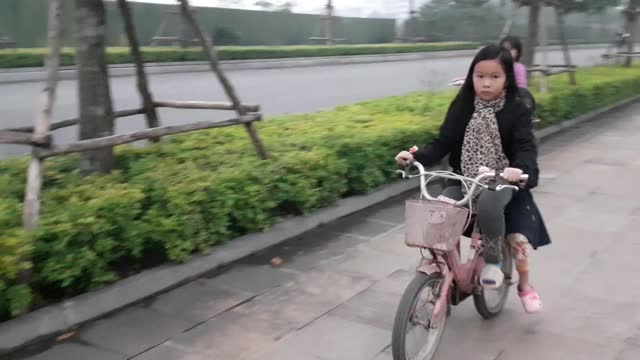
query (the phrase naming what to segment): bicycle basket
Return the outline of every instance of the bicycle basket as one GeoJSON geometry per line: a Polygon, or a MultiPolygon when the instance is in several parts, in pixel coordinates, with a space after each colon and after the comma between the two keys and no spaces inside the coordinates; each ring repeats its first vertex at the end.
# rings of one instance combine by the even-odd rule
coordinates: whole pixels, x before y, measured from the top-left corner
{"type": "Polygon", "coordinates": [[[468,209],[463,208],[437,201],[417,200],[407,200],[405,208],[406,227],[405,240],[405,245],[410,247],[431,248],[449,251],[454,249],[458,242],[463,232],[469,213],[468,209]]]}

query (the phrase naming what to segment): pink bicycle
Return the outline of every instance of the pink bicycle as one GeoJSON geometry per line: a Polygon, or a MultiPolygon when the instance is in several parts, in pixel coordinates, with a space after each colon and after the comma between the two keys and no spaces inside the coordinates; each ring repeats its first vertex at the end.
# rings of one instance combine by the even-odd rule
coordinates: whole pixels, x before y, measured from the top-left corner
{"type": "MultiPolygon", "coordinates": [[[[492,289],[481,286],[479,279],[484,263],[481,235],[473,220],[474,214],[470,199],[476,191],[500,191],[506,189],[520,190],[518,186],[505,183],[500,173],[493,172],[485,173],[473,179],[446,171],[425,172],[424,167],[418,162],[413,162],[414,166],[419,170],[419,174],[411,175],[406,171],[397,171],[405,178],[420,177],[421,200],[407,200],[406,209],[406,246],[420,248],[422,258],[415,276],[404,292],[396,313],[392,335],[392,351],[394,360],[429,360],[435,357],[452,305],[458,305],[469,296],[473,296],[475,307],[480,315],[488,319],[495,317],[502,311],[512,282],[513,262],[509,246],[502,246],[502,268],[504,280],[501,286],[492,289]],[[435,178],[459,180],[467,192],[463,200],[457,201],[443,197],[434,198],[427,191],[428,182],[435,178]]],[[[529,177],[523,174],[520,181],[525,184],[529,177]]]]}

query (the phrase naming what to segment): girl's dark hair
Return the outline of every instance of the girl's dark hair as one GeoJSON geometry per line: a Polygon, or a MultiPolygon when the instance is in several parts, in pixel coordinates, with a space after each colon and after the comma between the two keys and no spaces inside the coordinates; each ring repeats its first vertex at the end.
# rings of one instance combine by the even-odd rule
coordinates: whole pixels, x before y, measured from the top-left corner
{"type": "Polygon", "coordinates": [[[514,60],[519,63],[522,55],[522,43],[519,37],[510,35],[507,35],[509,36],[505,36],[500,42],[499,44],[502,48],[505,44],[509,44],[511,48],[516,50],[517,51],[517,55],[515,59],[514,60]]]}
{"type": "Polygon", "coordinates": [[[518,93],[518,89],[515,79],[513,67],[513,59],[509,51],[497,45],[489,45],[480,50],[472,61],[465,81],[454,101],[456,105],[462,107],[463,112],[473,108],[476,95],[473,82],[473,75],[477,64],[483,61],[490,60],[498,60],[502,66],[506,76],[506,82],[505,86],[506,92],[506,101],[510,103],[518,93]]]}

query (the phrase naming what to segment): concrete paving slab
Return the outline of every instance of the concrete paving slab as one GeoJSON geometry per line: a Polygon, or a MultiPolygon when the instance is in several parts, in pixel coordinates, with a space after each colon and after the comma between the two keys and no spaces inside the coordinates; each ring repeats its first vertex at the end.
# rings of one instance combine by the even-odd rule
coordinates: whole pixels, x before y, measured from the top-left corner
{"type": "Polygon", "coordinates": [[[138,307],[133,307],[90,325],[82,330],[80,334],[81,339],[91,344],[130,356],[134,356],[162,343],[192,326],[191,322],[178,317],[165,314],[149,309],[138,307]]]}
{"type": "Polygon", "coordinates": [[[390,341],[390,333],[381,329],[345,320],[332,316],[326,316],[303,329],[285,338],[279,342],[278,346],[282,347],[328,360],[370,360],[385,348],[390,341]]]}
{"type": "Polygon", "coordinates": [[[150,308],[159,312],[181,318],[190,322],[194,325],[207,320],[237,305],[250,298],[252,294],[220,287],[213,285],[211,281],[207,279],[200,279],[161,295],[151,301],[150,308]]]}
{"type": "Polygon", "coordinates": [[[328,271],[314,271],[302,275],[294,282],[264,294],[234,310],[254,317],[269,321],[277,319],[284,320],[292,324],[293,329],[297,329],[305,326],[316,319],[324,315],[361,292],[371,286],[372,281],[363,277],[355,277],[328,271]]]}
{"type": "Polygon", "coordinates": [[[222,274],[215,274],[210,277],[215,285],[221,285],[233,289],[253,294],[258,294],[278,286],[289,282],[295,279],[298,274],[274,268],[270,265],[254,265],[238,264],[222,274]]]}

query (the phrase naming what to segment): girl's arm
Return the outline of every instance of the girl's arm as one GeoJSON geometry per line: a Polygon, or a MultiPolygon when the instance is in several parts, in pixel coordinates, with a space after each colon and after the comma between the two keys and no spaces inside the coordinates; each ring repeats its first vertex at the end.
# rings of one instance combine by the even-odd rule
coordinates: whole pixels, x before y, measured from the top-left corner
{"type": "Polygon", "coordinates": [[[420,149],[413,154],[415,160],[426,166],[430,166],[435,164],[442,160],[446,155],[450,153],[452,147],[455,142],[456,135],[459,127],[456,114],[456,100],[454,100],[450,106],[444,121],[440,128],[439,136],[428,146],[420,149]]]}
{"type": "Polygon", "coordinates": [[[512,145],[512,150],[513,158],[510,166],[520,169],[525,173],[529,175],[529,180],[526,187],[530,189],[538,185],[539,170],[537,160],[537,147],[533,131],[532,118],[532,112],[527,108],[518,116],[514,125],[514,131],[512,145]]]}

